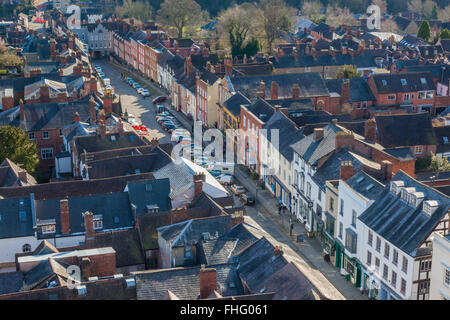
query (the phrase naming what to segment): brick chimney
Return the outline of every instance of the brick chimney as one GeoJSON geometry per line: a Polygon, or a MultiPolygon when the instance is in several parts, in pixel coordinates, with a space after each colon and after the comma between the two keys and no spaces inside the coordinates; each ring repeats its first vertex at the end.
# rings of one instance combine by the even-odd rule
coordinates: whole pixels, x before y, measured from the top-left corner
{"type": "Polygon", "coordinates": [[[68,39],[68,45],[69,49],[73,50],[74,48],[74,39],[71,35],[68,39]]]}
{"type": "Polygon", "coordinates": [[[88,281],[89,277],[93,276],[92,275],[91,261],[90,260],[88,257],[83,257],[81,260],[80,264],[80,268],[82,273],[82,275],[85,281],[88,281]]]}
{"type": "Polygon", "coordinates": [[[4,96],[3,95],[2,100],[3,111],[5,111],[14,107],[14,97],[12,96],[4,96]]]}
{"type": "Polygon", "coordinates": [[[111,94],[105,94],[105,96],[103,98],[103,105],[105,113],[105,114],[109,114],[112,113],[112,109],[113,97],[111,94]]]}
{"type": "Polygon", "coordinates": [[[116,128],[119,135],[120,136],[124,136],[124,127],[121,119],[120,118],[116,124],[116,128]]]}
{"type": "Polygon", "coordinates": [[[189,56],[185,59],[184,66],[184,70],[185,74],[189,75],[193,72],[193,68],[191,60],[191,57],[189,56]]]}
{"type": "Polygon", "coordinates": [[[202,194],[203,190],[203,183],[206,179],[206,178],[205,174],[201,173],[197,173],[193,175],[194,189],[194,199],[196,199],[202,194]]]}
{"type": "Polygon", "coordinates": [[[350,95],[350,80],[348,79],[343,79],[342,83],[341,96],[341,101],[349,101],[350,95]]]}
{"type": "Polygon", "coordinates": [[[30,77],[33,77],[41,74],[42,73],[42,69],[40,68],[34,68],[30,70],[30,77]]]}
{"type": "Polygon", "coordinates": [[[57,54],[56,49],[56,40],[52,38],[50,41],[50,54],[53,59],[56,55],[57,54]]]}
{"type": "Polygon", "coordinates": [[[341,131],[342,132],[338,132],[335,137],[335,148],[336,152],[340,151],[343,148],[347,148],[352,149],[352,145],[353,143],[354,137],[353,133],[349,132],[341,131]]]}
{"type": "Polygon", "coordinates": [[[90,122],[91,124],[95,123],[97,119],[96,114],[96,103],[93,97],[91,97],[90,102],[90,122]]]}
{"type": "Polygon", "coordinates": [[[99,133],[101,137],[101,138],[105,139],[106,137],[106,126],[104,121],[102,119],[99,125],[99,133]]]}
{"type": "Polygon", "coordinates": [[[206,269],[204,264],[201,265],[200,274],[200,299],[205,299],[209,297],[214,291],[217,287],[217,280],[216,269],[212,268],[210,268],[206,269]]]}
{"type": "Polygon", "coordinates": [[[40,87],[40,102],[49,102],[50,97],[49,94],[49,87],[44,84],[43,83],[40,87]]]}
{"type": "Polygon", "coordinates": [[[350,161],[342,161],[340,167],[340,179],[344,181],[348,180],[349,178],[353,176],[354,172],[354,168],[352,162],[350,161]]]}
{"type": "Polygon", "coordinates": [[[292,91],[292,99],[299,99],[300,95],[300,89],[298,84],[293,84],[292,91]]]}
{"type": "Polygon", "coordinates": [[[377,138],[376,129],[376,122],[374,118],[372,118],[365,121],[364,134],[365,139],[374,142],[376,142],[377,138]]]}
{"type": "Polygon", "coordinates": [[[271,100],[278,100],[278,83],[274,81],[272,81],[271,86],[271,100]]]}
{"type": "Polygon", "coordinates": [[[257,93],[261,98],[265,99],[265,84],[263,80],[260,80],[258,91],[258,93],[257,93]]]}
{"type": "Polygon", "coordinates": [[[24,170],[22,170],[18,172],[18,177],[22,182],[27,183],[28,181],[28,176],[26,171],[24,170]]]}
{"type": "Polygon", "coordinates": [[[93,239],[94,235],[93,212],[85,211],[87,212],[83,213],[84,221],[84,225],[86,234],[85,235],[85,241],[93,239]]]}
{"type": "Polygon", "coordinates": [[[22,99],[21,98],[19,102],[20,108],[20,120],[23,121],[25,120],[24,103],[22,99]]]}
{"type": "Polygon", "coordinates": [[[62,76],[60,77],[64,76],[64,72],[62,68],[59,68],[58,71],[59,76],[62,76]]]}
{"type": "Polygon", "coordinates": [[[60,212],[61,230],[62,234],[69,234],[70,232],[69,213],[69,204],[68,199],[62,199],[64,200],[60,200],[60,212]]]}
{"type": "Polygon", "coordinates": [[[324,129],[322,128],[314,128],[313,136],[313,140],[316,141],[317,141],[323,138],[324,134],[324,129]]]}
{"type": "Polygon", "coordinates": [[[383,160],[381,164],[381,173],[384,180],[388,181],[392,180],[393,171],[392,173],[393,166],[391,162],[387,160],[383,160]]]}
{"type": "Polygon", "coordinates": [[[226,75],[230,77],[232,76],[232,59],[228,57],[224,59],[224,61],[225,75],[226,75]]]}

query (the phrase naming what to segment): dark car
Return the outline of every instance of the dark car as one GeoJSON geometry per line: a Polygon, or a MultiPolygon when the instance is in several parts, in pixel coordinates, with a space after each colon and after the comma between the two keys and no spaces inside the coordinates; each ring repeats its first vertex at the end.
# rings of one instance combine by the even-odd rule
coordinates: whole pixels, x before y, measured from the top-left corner
{"type": "Polygon", "coordinates": [[[167,101],[167,97],[165,96],[159,96],[155,98],[155,100],[154,98],[152,102],[153,104],[160,103],[167,101]]]}
{"type": "Polygon", "coordinates": [[[251,206],[255,204],[255,199],[250,195],[246,193],[242,194],[241,193],[240,197],[242,201],[244,204],[245,205],[251,206]]]}

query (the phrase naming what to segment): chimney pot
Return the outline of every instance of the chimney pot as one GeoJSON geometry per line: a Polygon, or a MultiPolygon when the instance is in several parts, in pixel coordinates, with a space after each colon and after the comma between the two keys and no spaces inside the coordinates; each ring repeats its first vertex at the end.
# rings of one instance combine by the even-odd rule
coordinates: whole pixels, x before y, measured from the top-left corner
{"type": "Polygon", "coordinates": [[[60,214],[61,226],[61,230],[63,234],[69,234],[70,232],[69,213],[69,203],[68,199],[62,199],[64,200],[60,200],[60,214]]]}
{"type": "Polygon", "coordinates": [[[83,212],[85,232],[85,241],[93,239],[94,236],[93,213],[88,211],[84,213],[83,212]]]}
{"type": "Polygon", "coordinates": [[[314,128],[313,139],[315,141],[317,141],[323,138],[324,134],[324,129],[322,128],[314,128]]]}
{"type": "Polygon", "coordinates": [[[212,268],[205,269],[205,265],[202,265],[200,271],[200,297],[201,299],[205,299],[209,297],[214,291],[217,287],[217,278],[216,269],[212,268]]]}
{"type": "Polygon", "coordinates": [[[344,181],[348,180],[349,178],[353,176],[354,172],[354,168],[352,162],[350,161],[342,161],[340,167],[340,179],[344,181]]]}

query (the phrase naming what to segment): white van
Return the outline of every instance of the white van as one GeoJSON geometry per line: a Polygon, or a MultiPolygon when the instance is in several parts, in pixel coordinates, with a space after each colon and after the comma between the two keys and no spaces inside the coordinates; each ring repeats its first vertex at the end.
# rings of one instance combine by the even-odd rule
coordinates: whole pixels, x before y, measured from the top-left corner
{"type": "Polygon", "coordinates": [[[214,163],[210,163],[208,167],[208,171],[215,173],[221,174],[225,174],[234,175],[234,163],[220,162],[212,162],[214,163]]]}

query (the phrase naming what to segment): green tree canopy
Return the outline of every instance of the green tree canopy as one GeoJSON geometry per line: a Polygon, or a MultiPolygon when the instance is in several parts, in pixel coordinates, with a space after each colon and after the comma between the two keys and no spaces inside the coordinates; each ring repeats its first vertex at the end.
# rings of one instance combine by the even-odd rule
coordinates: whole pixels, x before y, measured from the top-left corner
{"type": "Polygon", "coordinates": [[[342,73],[344,77],[348,79],[349,78],[360,77],[361,75],[362,74],[355,69],[356,68],[348,67],[342,67],[338,69],[337,74],[338,75],[342,73]]]}
{"type": "Polygon", "coordinates": [[[441,39],[450,39],[450,30],[446,29],[445,29],[441,31],[440,36],[441,39]]]}
{"type": "Polygon", "coordinates": [[[443,158],[434,154],[431,154],[431,156],[430,169],[434,172],[446,171],[450,170],[450,165],[448,162],[447,158],[443,158]]]}
{"type": "Polygon", "coordinates": [[[417,36],[420,38],[421,38],[426,41],[428,41],[429,40],[431,35],[431,31],[430,27],[429,22],[425,20],[425,21],[422,22],[418,30],[417,36]]]}
{"type": "Polygon", "coordinates": [[[153,14],[152,6],[147,2],[141,1],[125,0],[121,6],[116,6],[116,15],[126,18],[132,18],[140,20],[144,23],[152,18],[153,14]]]}
{"type": "Polygon", "coordinates": [[[6,126],[0,126],[0,163],[4,161],[7,158],[14,162],[31,174],[35,174],[39,160],[35,143],[29,140],[27,134],[20,129],[21,128],[6,126]]]}

